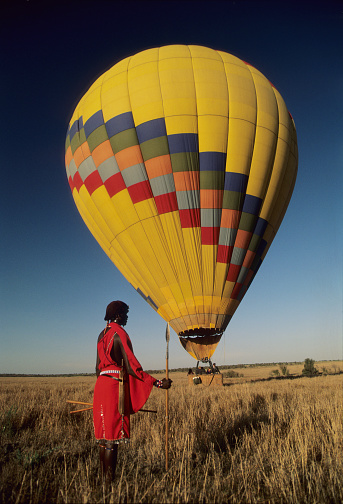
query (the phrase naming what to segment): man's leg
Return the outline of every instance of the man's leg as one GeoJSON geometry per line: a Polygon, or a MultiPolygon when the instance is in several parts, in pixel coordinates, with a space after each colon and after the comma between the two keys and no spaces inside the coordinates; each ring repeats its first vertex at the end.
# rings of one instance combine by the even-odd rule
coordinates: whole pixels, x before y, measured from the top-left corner
{"type": "Polygon", "coordinates": [[[103,458],[104,476],[109,480],[114,480],[117,461],[117,456],[118,444],[110,441],[106,441],[103,458]]]}

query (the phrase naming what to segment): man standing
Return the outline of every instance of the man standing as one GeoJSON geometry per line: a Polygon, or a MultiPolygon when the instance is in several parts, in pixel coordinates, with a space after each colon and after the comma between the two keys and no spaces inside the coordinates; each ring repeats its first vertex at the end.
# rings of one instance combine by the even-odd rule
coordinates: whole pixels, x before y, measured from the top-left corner
{"type": "Polygon", "coordinates": [[[98,337],[96,368],[97,379],[94,391],[93,410],[94,433],[100,448],[100,462],[102,473],[109,480],[114,478],[117,459],[117,452],[118,444],[128,442],[130,437],[130,415],[140,410],[148,399],[153,386],[165,389],[170,388],[172,381],[168,379],[158,380],[143,371],[140,364],[134,355],[130,338],[123,328],[127,323],[129,307],[121,301],[113,301],[107,307],[105,317],[107,324],[105,328],[98,337]]]}

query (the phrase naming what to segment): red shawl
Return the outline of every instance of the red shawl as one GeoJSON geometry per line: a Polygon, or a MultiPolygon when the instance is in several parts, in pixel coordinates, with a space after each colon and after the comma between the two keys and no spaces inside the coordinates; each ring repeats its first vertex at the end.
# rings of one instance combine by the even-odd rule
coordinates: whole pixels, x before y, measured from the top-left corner
{"type": "Polygon", "coordinates": [[[129,369],[127,369],[129,379],[125,389],[129,396],[130,404],[130,414],[137,412],[143,407],[150,395],[153,385],[156,379],[147,373],[143,371],[141,365],[134,355],[130,338],[124,329],[116,323],[113,322],[109,324],[109,328],[97,345],[99,360],[100,358],[99,369],[100,371],[120,369],[119,363],[114,362],[110,354],[113,343],[113,338],[116,332],[121,341],[121,347],[124,359],[128,364],[129,369]]]}

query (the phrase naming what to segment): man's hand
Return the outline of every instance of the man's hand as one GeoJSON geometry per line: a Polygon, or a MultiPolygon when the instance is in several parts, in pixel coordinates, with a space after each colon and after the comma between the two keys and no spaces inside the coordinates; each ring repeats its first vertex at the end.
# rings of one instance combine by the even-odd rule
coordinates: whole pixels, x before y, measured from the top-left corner
{"type": "Polygon", "coordinates": [[[162,386],[161,388],[165,389],[169,389],[171,387],[172,381],[173,380],[169,379],[163,378],[162,381],[162,386]]]}

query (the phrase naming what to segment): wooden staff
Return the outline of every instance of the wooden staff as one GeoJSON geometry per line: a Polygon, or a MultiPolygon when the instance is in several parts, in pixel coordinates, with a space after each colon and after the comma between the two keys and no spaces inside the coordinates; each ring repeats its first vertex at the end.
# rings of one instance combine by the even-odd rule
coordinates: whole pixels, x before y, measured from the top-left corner
{"type": "MultiPolygon", "coordinates": [[[[92,403],[82,402],[78,401],[66,400],[67,403],[76,404],[86,405],[90,406],[90,407],[72,411],[71,410],[70,414],[75,413],[81,412],[93,409],[93,407],[92,403]]],[[[157,410],[144,409],[140,409],[139,412],[149,413],[153,413],[157,414],[157,410]]]]}
{"type": "Polygon", "coordinates": [[[123,416],[125,411],[125,396],[124,375],[124,363],[122,359],[119,375],[119,389],[118,404],[118,408],[119,414],[123,416]]]}
{"type": "MultiPolygon", "coordinates": [[[[168,471],[168,434],[169,426],[168,421],[169,395],[169,389],[166,389],[166,429],[165,450],[165,463],[166,471],[168,471]]],[[[166,332],[166,378],[168,381],[169,375],[168,365],[169,357],[169,348],[170,332],[169,323],[167,323],[166,332]]]]}
{"type": "Polygon", "coordinates": [[[66,400],[67,403],[75,404],[79,404],[84,405],[93,406],[93,404],[91,403],[78,401],[66,400]]]}
{"type": "Polygon", "coordinates": [[[86,408],[85,408],[77,410],[71,411],[69,412],[70,414],[77,413],[89,410],[91,410],[94,408],[92,407],[88,407],[86,408]]]}

